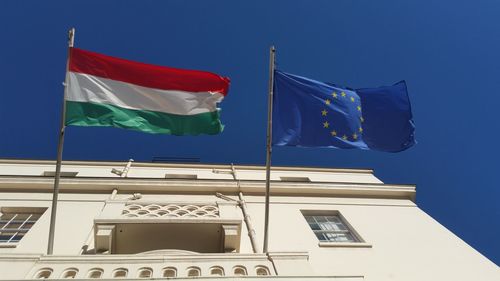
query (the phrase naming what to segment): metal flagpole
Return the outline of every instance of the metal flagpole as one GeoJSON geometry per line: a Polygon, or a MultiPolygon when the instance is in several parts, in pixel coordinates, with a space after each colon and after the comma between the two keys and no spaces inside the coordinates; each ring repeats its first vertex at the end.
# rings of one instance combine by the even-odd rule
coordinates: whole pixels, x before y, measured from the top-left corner
{"type": "Polygon", "coordinates": [[[268,253],[268,239],[269,217],[269,212],[270,180],[271,161],[272,145],[272,119],[273,97],[274,78],[275,60],[275,53],[276,51],[274,46],[271,46],[270,51],[269,74],[269,85],[268,108],[268,121],[266,145],[267,148],[266,153],[266,181],[265,204],[265,217],[264,236],[263,253],[268,253]]]}
{"type": "Polygon", "coordinates": [[[57,205],[59,189],[59,184],[62,158],[64,139],[65,128],[66,98],[68,89],[69,65],[70,58],[71,54],[71,49],[74,45],[74,39],[75,29],[71,28],[68,33],[68,52],[66,69],[66,73],[64,85],[64,92],[62,110],[61,118],[60,131],[58,145],[56,167],[54,183],[53,197],[52,202],[50,224],[48,245],[47,252],[48,255],[53,255],[53,250],[54,240],[55,224],[57,209],[57,205]]]}

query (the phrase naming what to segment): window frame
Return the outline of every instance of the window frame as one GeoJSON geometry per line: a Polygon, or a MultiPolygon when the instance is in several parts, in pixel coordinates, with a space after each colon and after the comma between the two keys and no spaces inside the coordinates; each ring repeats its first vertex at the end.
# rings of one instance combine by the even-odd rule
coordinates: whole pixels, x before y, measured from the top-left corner
{"type": "Polygon", "coordinates": [[[2,233],[9,233],[11,236],[9,240],[4,241],[0,239],[0,248],[12,248],[16,247],[35,225],[38,221],[44,214],[48,208],[44,207],[29,207],[5,206],[0,208],[0,235],[5,235],[2,233]],[[26,218],[20,219],[18,223],[19,227],[15,228],[5,228],[19,215],[26,215],[26,214],[30,215],[26,218]],[[7,213],[13,217],[7,220],[10,220],[3,225],[2,219],[7,213]],[[22,232],[22,236],[17,240],[12,240],[22,232]],[[27,228],[21,228],[27,224],[31,225],[27,228]],[[32,219],[32,215],[36,215],[36,218],[32,219]]]}
{"type": "MultiPolygon", "coordinates": [[[[361,247],[370,248],[373,246],[366,242],[363,238],[355,229],[349,222],[341,212],[337,210],[300,210],[303,218],[307,226],[311,231],[314,237],[318,242],[318,246],[323,247],[361,247]],[[337,233],[347,233],[351,235],[355,241],[322,241],[316,236],[316,232],[311,226],[307,220],[306,216],[333,216],[338,218],[343,225],[347,230],[345,231],[340,231],[337,233]]],[[[320,231],[323,232],[327,232],[336,233],[336,231],[320,231]]]]}

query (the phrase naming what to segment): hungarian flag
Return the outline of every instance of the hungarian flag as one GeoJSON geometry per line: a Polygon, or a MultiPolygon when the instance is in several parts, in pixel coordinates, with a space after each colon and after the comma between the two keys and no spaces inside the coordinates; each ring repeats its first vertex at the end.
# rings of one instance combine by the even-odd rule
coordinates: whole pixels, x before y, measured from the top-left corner
{"type": "Polygon", "coordinates": [[[181,135],[216,134],[222,132],[223,126],[220,121],[217,105],[227,95],[229,86],[229,79],[210,72],[179,69],[148,64],[121,59],[91,52],[71,47],[69,60],[68,87],[66,99],[66,111],[65,124],[80,126],[108,126],[136,130],[142,132],[181,135]]]}

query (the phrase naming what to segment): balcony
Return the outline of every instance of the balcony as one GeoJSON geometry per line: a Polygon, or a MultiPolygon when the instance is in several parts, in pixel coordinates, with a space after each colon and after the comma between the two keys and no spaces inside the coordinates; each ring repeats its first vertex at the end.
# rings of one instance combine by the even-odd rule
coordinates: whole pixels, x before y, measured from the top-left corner
{"type": "Polygon", "coordinates": [[[200,254],[174,250],[170,251],[158,251],[136,255],[104,255],[70,256],[11,256],[10,259],[34,263],[24,279],[19,280],[47,278],[48,279],[76,279],[80,280],[90,279],[113,280],[118,279],[137,280],[145,278],[153,279],[176,278],[182,280],[195,278],[201,280],[213,280],[218,277],[239,279],[244,278],[250,278],[254,280],[268,280],[272,279],[289,280],[328,280],[363,281],[363,276],[314,276],[309,265],[307,254],[303,252],[269,253],[269,257],[264,254],[200,254]]]}
{"type": "Polygon", "coordinates": [[[235,202],[158,202],[136,201],[117,202],[113,201],[107,203],[101,215],[94,220],[94,248],[87,253],[108,254],[135,254],[158,250],[181,250],[202,253],[220,253],[239,252],[242,219],[235,202]]]}

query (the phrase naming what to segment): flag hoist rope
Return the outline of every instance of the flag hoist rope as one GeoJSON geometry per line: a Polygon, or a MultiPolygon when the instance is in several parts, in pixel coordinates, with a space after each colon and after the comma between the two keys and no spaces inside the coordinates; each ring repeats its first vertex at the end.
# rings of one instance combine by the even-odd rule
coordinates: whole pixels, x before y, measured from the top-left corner
{"type": "Polygon", "coordinates": [[[57,210],[57,204],[59,189],[59,182],[60,178],[62,157],[64,140],[65,127],[66,99],[68,88],[69,65],[71,53],[71,49],[74,45],[74,39],[75,29],[71,28],[68,33],[68,50],[65,79],[64,86],[64,94],[63,98],[61,120],[59,137],[58,144],[57,155],[56,168],[54,180],[54,186],[52,203],[48,243],[47,254],[52,256],[53,252],[54,240],[55,229],[55,225],[57,210]]]}
{"type": "Polygon", "coordinates": [[[266,179],[265,202],[265,217],[263,253],[268,253],[268,239],[269,217],[269,209],[270,201],[269,203],[270,189],[270,176],[271,164],[272,142],[272,120],[273,98],[274,77],[275,61],[275,55],[276,51],[274,46],[270,46],[270,51],[269,74],[269,85],[268,108],[268,124],[267,128],[266,151],[266,179]]]}

